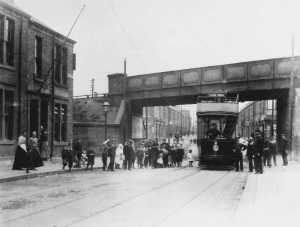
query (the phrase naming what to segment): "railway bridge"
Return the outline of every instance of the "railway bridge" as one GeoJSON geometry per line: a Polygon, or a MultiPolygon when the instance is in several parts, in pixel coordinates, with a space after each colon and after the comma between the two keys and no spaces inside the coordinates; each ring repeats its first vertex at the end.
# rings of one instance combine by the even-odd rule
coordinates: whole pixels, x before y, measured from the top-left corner
{"type": "Polygon", "coordinates": [[[113,101],[114,105],[119,105],[119,109],[116,121],[121,124],[120,130],[124,138],[128,138],[133,136],[138,137],[132,129],[138,127],[142,127],[142,107],[146,106],[167,105],[192,104],[196,103],[196,99],[199,94],[224,93],[232,93],[239,94],[240,101],[253,101],[271,99],[277,99],[277,134],[285,132],[291,138],[293,137],[293,145],[296,150],[298,148],[300,129],[300,118],[298,117],[300,110],[300,77],[298,77],[300,72],[300,56],[295,57],[279,58],[236,63],[195,68],[163,72],[132,76],[128,76],[123,74],[114,74],[108,75],[109,83],[109,99],[113,101]]]}

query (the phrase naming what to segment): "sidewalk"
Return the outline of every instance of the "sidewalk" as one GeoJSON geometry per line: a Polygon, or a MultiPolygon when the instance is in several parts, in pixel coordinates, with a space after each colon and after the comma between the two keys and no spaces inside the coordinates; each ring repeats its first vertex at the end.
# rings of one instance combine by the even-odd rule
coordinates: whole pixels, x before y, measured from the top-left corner
{"type": "Polygon", "coordinates": [[[236,222],[234,226],[291,226],[299,226],[300,216],[300,164],[297,162],[290,162],[288,166],[282,166],[281,163],[276,167],[264,169],[264,174],[249,174],[248,181],[243,194],[240,200],[239,206],[235,215],[236,222]]]}
{"type": "MultiPolygon", "coordinates": [[[[49,161],[44,161],[44,166],[36,168],[38,169],[36,170],[31,170],[28,174],[23,170],[12,170],[13,163],[14,159],[14,157],[13,157],[5,159],[5,158],[0,159],[0,183],[18,180],[21,179],[31,178],[40,176],[56,174],[61,174],[67,171],[68,173],[68,167],[66,167],[66,170],[62,170],[62,163],[61,158],[54,158],[53,160],[49,161]]],[[[94,169],[100,168],[101,165],[102,167],[102,162],[100,157],[96,157],[95,162],[94,169]]],[[[85,165],[81,167],[83,168],[72,168],[72,171],[80,171],[84,170],[86,166],[85,165]]]]}
{"type": "MultiPolygon", "coordinates": [[[[36,168],[38,169],[36,170],[31,170],[28,174],[23,170],[12,170],[13,162],[15,157],[11,157],[13,158],[7,159],[0,158],[0,183],[8,182],[13,181],[24,179],[32,178],[42,176],[58,174],[69,173],[67,165],[65,169],[66,170],[62,170],[62,163],[61,158],[55,158],[51,161],[44,161],[44,166],[36,168]]],[[[101,157],[95,157],[95,162],[94,169],[98,169],[102,168],[102,161],[101,157]]],[[[82,168],[72,168],[72,172],[77,171],[84,171],[87,165],[83,165],[82,168]]],[[[188,163],[185,159],[182,164],[184,168],[188,166],[188,163]]]]}

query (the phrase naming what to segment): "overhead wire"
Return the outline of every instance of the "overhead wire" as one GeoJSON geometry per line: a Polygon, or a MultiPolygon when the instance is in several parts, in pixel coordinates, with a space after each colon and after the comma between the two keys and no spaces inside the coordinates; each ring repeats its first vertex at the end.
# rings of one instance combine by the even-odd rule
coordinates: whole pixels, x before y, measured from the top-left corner
{"type": "Polygon", "coordinates": [[[127,41],[130,46],[138,56],[139,61],[142,63],[145,68],[147,68],[146,64],[145,63],[142,59],[143,59],[142,55],[141,55],[139,50],[136,46],[134,41],[128,31],[125,27],[121,22],[120,17],[114,5],[113,0],[108,0],[108,3],[111,9],[111,11],[117,20],[118,25],[120,28],[122,32],[123,32],[127,39],[127,41]]]}

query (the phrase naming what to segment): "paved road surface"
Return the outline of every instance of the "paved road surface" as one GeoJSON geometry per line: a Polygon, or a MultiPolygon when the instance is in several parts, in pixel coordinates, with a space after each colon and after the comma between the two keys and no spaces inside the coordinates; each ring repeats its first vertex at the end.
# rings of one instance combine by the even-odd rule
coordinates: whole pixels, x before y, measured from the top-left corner
{"type": "Polygon", "coordinates": [[[0,184],[0,226],[84,226],[140,226],[185,226],[196,223],[199,221],[206,226],[230,223],[235,214],[248,177],[248,173],[241,173],[225,171],[200,171],[196,168],[189,168],[175,169],[139,169],[131,171],[103,172],[99,170],[93,172],[75,173],[45,177],[0,184]]]}

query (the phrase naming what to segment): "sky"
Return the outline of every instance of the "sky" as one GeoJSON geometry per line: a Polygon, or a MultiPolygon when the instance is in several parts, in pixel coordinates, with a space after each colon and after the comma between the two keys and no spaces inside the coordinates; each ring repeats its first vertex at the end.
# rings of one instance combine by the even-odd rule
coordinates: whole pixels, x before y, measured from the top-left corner
{"type": "Polygon", "coordinates": [[[102,93],[107,93],[107,74],[123,72],[123,59],[127,58],[127,72],[129,76],[147,73],[231,63],[280,57],[286,57],[291,55],[291,41],[293,35],[295,40],[295,55],[299,55],[300,51],[300,31],[299,27],[300,15],[299,11],[300,5],[300,0],[170,0],[14,0],[17,5],[55,30],[63,34],[67,33],[83,5],[86,6],[70,37],[77,42],[74,50],[77,55],[77,69],[74,74],[74,95],[81,95],[90,93],[90,80],[95,77],[95,92],[102,93]]]}

